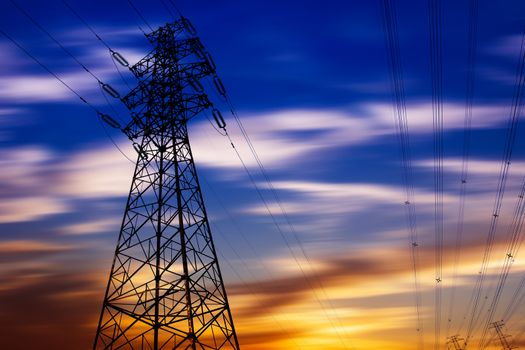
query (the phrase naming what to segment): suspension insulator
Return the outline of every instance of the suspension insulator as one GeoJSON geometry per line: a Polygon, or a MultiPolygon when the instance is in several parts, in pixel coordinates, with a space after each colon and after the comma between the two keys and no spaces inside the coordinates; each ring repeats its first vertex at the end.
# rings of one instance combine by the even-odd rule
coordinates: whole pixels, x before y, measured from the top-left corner
{"type": "Polygon", "coordinates": [[[187,18],[183,17],[182,18],[182,23],[183,23],[185,28],[188,32],[192,36],[197,34],[197,32],[194,26],[193,25],[187,18]]]}
{"type": "Polygon", "coordinates": [[[205,60],[208,65],[211,69],[213,71],[215,71],[216,67],[215,63],[212,58],[210,53],[209,52],[205,52],[205,60]]]}
{"type": "Polygon", "coordinates": [[[226,91],[224,86],[220,78],[216,75],[215,74],[213,81],[216,88],[220,95],[224,96],[226,95],[226,91]]]}
{"type": "Polygon", "coordinates": [[[116,98],[120,98],[120,96],[118,92],[113,88],[109,85],[104,83],[102,85],[103,90],[111,96],[111,97],[116,98]]]}
{"type": "Polygon", "coordinates": [[[100,116],[101,119],[110,126],[117,129],[121,129],[121,125],[114,119],[110,116],[106,114],[101,113],[100,116]]]}
{"type": "Polygon", "coordinates": [[[196,92],[201,93],[204,91],[204,87],[200,81],[194,78],[193,78],[189,80],[189,84],[196,92]]]}
{"type": "Polygon", "coordinates": [[[224,129],[225,129],[226,125],[226,123],[222,116],[221,112],[218,109],[214,108],[212,112],[214,119],[219,128],[224,129]]]}
{"type": "Polygon", "coordinates": [[[114,59],[121,65],[125,67],[129,67],[129,62],[119,53],[115,51],[111,50],[111,54],[114,59]]]}

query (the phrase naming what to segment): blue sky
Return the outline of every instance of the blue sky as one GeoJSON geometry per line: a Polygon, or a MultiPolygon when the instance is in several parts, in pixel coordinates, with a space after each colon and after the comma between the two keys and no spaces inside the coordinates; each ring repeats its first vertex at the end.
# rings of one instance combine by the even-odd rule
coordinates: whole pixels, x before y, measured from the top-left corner
{"type": "MultiPolygon", "coordinates": [[[[277,190],[294,228],[288,226],[233,120],[212,89],[207,90],[223,112],[235,142],[299,261],[298,265],[269,216],[226,139],[217,133],[203,116],[190,122],[190,136],[242,348],[352,348],[416,349],[414,298],[404,206],[405,195],[395,130],[380,1],[261,1],[177,2],[177,6],[194,25],[217,65],[217,70],[277,190]],[[315,282],[313,288],[300,269],[315,282]]],[[[88,348],[94,333],[133,167],[111,143],[106,131],[129,158],[137,157],[127,139],[113,129],[104,130],[95,113],[8,40],[0,36],[0,307],[1,334],[12,349],[25,349],[20,336],[50,349],[88,348]]],[[[463,248],[459,267],[458,290],[450,331],[447,327],[459,195],[467,67],[468,2],[443,1],[444,156],[445,252],[443,334],[458,328],[477,276],[490,221],[509,115],[524,20],[524,1],[480,2],[478,25],[471,153],[463,248]]],[[[426,1],[396,1],[414,172],[421,259],[420,273],[425,346],[432,346],[434,326],[434,202],[431,91],[429,52],[428,10],[426,1]]],[[[130,117],[125,108],[114,99],[109,107],[96,81],[6,0],[0,13],[0,26],[95,106],[123,121],[130,117]]],[[[101,80],[114,86],[123,95],[128,91],[106,49],[60,1],[18,1],[21,5],[101,80]]],[[[148,29],[126,1],[69,2],[110,46],[134,64],[151,49],[138,27],[148,29]]],[[[503,259],[508,229],[525,170],[523,125],[519,126],[487,283],[493,286],[503,259]]],[[[153,28],[172,20],[161,0],[133,2],[153,28]]],[[[524,261],[517,256],[497,314],[504,312],[525,269],[524,261]]],[[[508,320],[508,331],[516,335],[523,331],[524,323],[516,316],[508,320]]],[[[131,87],[137,81],[122,67],[120,72],[131,87]]]]}

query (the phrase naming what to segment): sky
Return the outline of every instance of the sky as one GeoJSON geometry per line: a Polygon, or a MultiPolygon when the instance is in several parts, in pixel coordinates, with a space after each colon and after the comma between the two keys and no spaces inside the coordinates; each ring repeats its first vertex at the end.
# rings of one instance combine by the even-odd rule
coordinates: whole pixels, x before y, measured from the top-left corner
{"type": "MultiPolygon", "coordinates": [[[[409,233],[405,213],[405,188],[394,119],[392,95],[382,13],[382,1],[274,1],[175,1],[178,8],[196,27],[201,40],[214,59],[219,74],[276,191],[270,189],[228,109],[219,104],[235,144],[270,210],[269,214],[228,141],[202,115],[189,122],[189,135],[241,349],[446,349],[447,336],[466,337],[468,320],[474,319],[473,344],[479,339],[506,256],[525,171],[525,134],[520,116],[492,249],[488,259],[479,309],[474,316],[469,309],[490,231],[507,133],[525,16],[525,1],[480,1],[474,76],[473,111],[461,248],[457,251],[467,74],[469,2],[442,1],[442,44],[444,143],[443,174],[444,231],[441,309],[436,305],[432,94],[427,1],[395,0],[414,180],[414,203],[418,234],[418,277],[421,300],[418,319],[409,233]],[[440,343],[435,347],[436,312],[441,310],[440,343]],[[277,192],[286,216],[274,198],[277,192]]],[[[94,111],[4,36],[0,36],[0,338],[5,349],[90,349],[93,340],[137,154],[125,136],[101,123],[94,111]]],[[[103,94],[96,80],[30,21],[10,0],[1,0],[0,27],[93,105],[123,122],[131,117],[123,105],[103,94]]],[[[114,64],[106,48],[60,0],[40,1],[17,0],[18,5],[29,13],[90,71],[124,95],[138,83],[129,71],[114,64]]],[[[134,65],[152,49],[139,28],[150,30],[126,0],[70,1],[71,5],[110,46],[134,65]]],[[[504,320],[504,330],[518,346],[525,347],[524,299],[525,253],[517,250],[492,321],[504,320]]],[[[153,29],[173,20],[176,10],[167,0],[132,0],[135,6],[153,29]]],[[[488,349],[501,349],[490,329],[488,349]]],[[[211,99],[218,100],[212,86],[206,87],[211,99]]]]}

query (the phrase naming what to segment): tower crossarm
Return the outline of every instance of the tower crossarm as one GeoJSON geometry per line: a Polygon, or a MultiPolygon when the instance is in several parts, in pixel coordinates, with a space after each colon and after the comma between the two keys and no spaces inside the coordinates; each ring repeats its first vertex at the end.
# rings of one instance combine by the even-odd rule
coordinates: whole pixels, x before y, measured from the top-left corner
{"type": "Polygon", "coordinates": [[[132,121],[122,131],[132,140],[145,136],[149,134],[161,131],[174,126],[179,123],[184,123],[191,119],[195,116],[213,106],[206,94],[187,94],[183,93],[178,97],[179,104],[169,110],[175,114],[162,118],[152,118],[150,113],[162,113],[163,106],[157,101],[142,101],[135,106],[132,121]]]}
{"type": "Polygon", "coordinates": [[[200,113],[214,106],[205,93],[201,80],[211,77],[218,79],[215,70],[215,65],[211,57],[204,47],[186,18],[182,18],[166,25],[147,35],[148,40],[154,45],[154,50],[134,65],[130,69],[139,81],[137,86],[125,96],[121,100],[131,112],[132,116],[130,122],[121,129],[132,141],[152,132],[161,131],[180,123],[185,123],[200,113]],[[169,101],[178,101],[175,106],[169,101]]]}

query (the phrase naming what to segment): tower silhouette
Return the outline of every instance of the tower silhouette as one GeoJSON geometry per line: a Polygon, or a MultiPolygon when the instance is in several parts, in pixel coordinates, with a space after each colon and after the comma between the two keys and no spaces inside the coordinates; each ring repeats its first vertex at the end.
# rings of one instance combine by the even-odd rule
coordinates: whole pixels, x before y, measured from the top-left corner
{"type": "Polygon", "coordinates": [[[490,324],[492,329],[493,328],[494,328],[499,340],[501,346],[503,350],[511,350],[516,348],[518,347],[514,346],[510,340],[510,335],[505,335],[503,332],[504,322],[502,321],[495,321],[490,324]]]}
{"type": "MultiPolygon", "coordinates": [[[[138,86],[121,99],[131,112],[131,121],[121,129],[132,141],[138,156],[100,317],[93,349],[239,349],[231,313],[219,266],[188,137],[187,122],[200,113],[214,107],[203,90],[202,79],[213,78],[219,93],[224,93],[224,88],[215,73],[215,66],[210,55],[205,50],[188,20],[181,18],[146,35],[155,49],[130,69],[139,81],[138,86]]],[[[217,109],[212,110],[220,127],[226,126],[217,109]]],[[[120,128],[119,124],[106,115],[101,116],[106,122],[120,128]]]]}
{"type": "Polygon", "coordinates": [[[450,336],[447,340],[447,349],[452,350],[463,350],[464,348],[462,345],[463,342],[464,344],[464,339],[460,338],[459,335],[452,335],[454,336],[450,336]]]}

